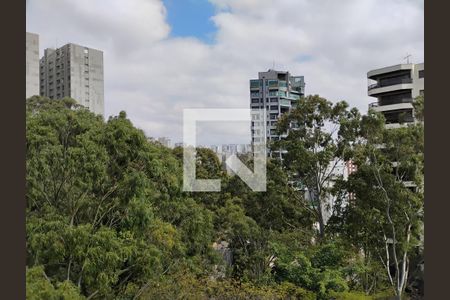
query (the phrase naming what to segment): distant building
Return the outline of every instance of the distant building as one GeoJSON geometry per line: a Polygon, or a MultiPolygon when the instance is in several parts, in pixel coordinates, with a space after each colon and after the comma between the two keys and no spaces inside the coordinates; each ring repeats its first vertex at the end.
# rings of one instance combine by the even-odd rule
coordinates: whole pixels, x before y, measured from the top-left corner
{"type": "Polygon", "coordinates": [[[171,144],[171,139],[167,137],[160,137],[156,140],[164,146],[170,148],[171,148],[172,144],[171,146],[172,142],[171,144]]]}
{"type": "Polygon", "coordinates": [[[214,153],[219,154],[221,153],[221,147],[220,147],[216,145],[211,145],[210,144],[209,149],[213,151],[214,153]]]}
{"type": "MultiPolygon", "coordinates": [[[[292,76],[288,71],[278,71],[270,69],[266,72],[258,72],[258,79],[250,79],[250,108],[253,110],[259,110],[266,109],[266,114],[262,120],[256,120],[263,123],[263,126],[256,126],[254,119],[252,122],[252,144],[261,143],[265,138],[267,142],[281,139],[283,137],[276,133],[276,124],[281,115],[291,110],[305,93],[305,87],[304,76],[292,76]],[[255,128],[263,128],[261,133],[261,129],[255,128]]],[[[269,155],[273,157],[273,153],[268,152],[269,155]]]]}
{"type": "Polygon", "coordinates": [[[237,154],[238,152],[238,145],[236,144],[225,144],[223,145],[222,146],[222,153],[230,155],[233,154],[237,154]]]}
{"type": "Polygon", "coordinates": [[[407,64],[401,64],[368,71],[367,76],[369,82],[368,91],[368,95],[377,98],[376,102],[369,104],[369,108],[382,113],[386,120],[386,128],[399,127],[401,123],[411,123],[415,121],[413,107],[412,103],[415,97],[424,94],[424,63],[416,64],[409,63],[407,64]]]}
{"type": "MultiPolygon", "coordinates": [[[[336,181],[340,178],[347,180],[349,175],[356,171],[356,167],[352,161],[343,161],[339,159],[335,159],[330,162],[325,174],[330,174],[327,183],[326,188],[330,189],[334,186],[336,181]]],[[[329,193],[325,198],[322,199],[321,210],[324,222],[326,224],[332,215],[337,197],[329,193]]],[[[290,182],[293,187],[297,190],[305,191],[305,199],[311,202],[314,197],[314,191],[309,191],[307,187],[302,184],[301,179],[297,179],[290,182]]],[[[343,205],[347,205],[347,203],[343,203],[343,205]]],[[[318,228],[318,224],[314,225],[318,228]]],[[[351,200],[352,196],[348,199],[351,200]]]]}
{"type": "Polygon", "coordinates": [[[252,152],[252,145],[250,144],[242,144],[238,145],[238,153],[243,153],[241,154],[250,153],[252,152]]]}
{"type": "Polygon", "coordinates": [[[26,98],[28,98],[35,95],[39,95],[39,38],[38,34],[26,32],[26,98]]]}
{"type": "Polygon", "coordinates": [[[40,95],[48,97],[52,99],[58,99],[66,97],[70,97],[76,100],[80,104],[86,107],[94,113],[104,115],[104,85],[103,62],[103,52],[98,50],[70,43],[56,49],[49,48],[45,49],[44,54],[40,61],[40,95]]]}
{"type": "Polygon", "coordinates": [[[184,148],[186,145],[184,142],[178,142],[174,144],[174,147],[180,147],[184,148]]]}

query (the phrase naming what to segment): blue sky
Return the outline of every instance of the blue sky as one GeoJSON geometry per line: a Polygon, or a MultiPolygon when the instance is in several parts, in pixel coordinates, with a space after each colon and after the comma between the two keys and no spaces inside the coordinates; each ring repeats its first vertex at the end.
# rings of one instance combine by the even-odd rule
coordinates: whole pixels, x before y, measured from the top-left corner
{"type": "Polygon", "coordinates": [[[195,37],[207,43],[212,43],[216,27],[210,18],[215,14],[215,7],[207,0],[162,0],[167,10],[167,21],[171,27],[170,35],[173,37],[195,37]]]}

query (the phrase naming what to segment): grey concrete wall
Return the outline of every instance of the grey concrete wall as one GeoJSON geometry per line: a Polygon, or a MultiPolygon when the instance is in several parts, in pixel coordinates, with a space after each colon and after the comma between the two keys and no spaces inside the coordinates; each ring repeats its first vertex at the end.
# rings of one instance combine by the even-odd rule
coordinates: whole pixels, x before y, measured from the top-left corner
{"type": "Polygon", "coordinates": [[[26,32],[26,99],[34,95],[39,95],[39,37],[37,34],[31,33],[26,32]]]}
{"type": "Polygon", "coordinates": [[[46,96],[52,99],[59,99],[67,96],[73,98],[81,105],[85,106],[91,111],[97,114],[104,115],[104,88],[103,65],[103,52],[98,50],[70,43],[63,46],[57,49],[46,49],[40,63],[41,73],[41,85],[40,87],[41,95],[46,96]]]}
{"type": "Polygon", "coordinates": [[[412,96],[414,98],[418,96],[419,96],[421,91],[424,91],[425,87],[424,86],[424,78],[419,78],[419,71],[425,70],[424,69],[424,63],[414,65],[412,72],[413,83],[412,96]]]}
{"type": "Polygon", "coordinates": [[[71,62],[70,75],[71,73],[71,85],[70,89],[72,97],[95,113],[103,115],[104,113],[104,86],[103,63],[103,52],[98,50],[73,44],[70,44],[71,50],[70,54],[71,62]]]}

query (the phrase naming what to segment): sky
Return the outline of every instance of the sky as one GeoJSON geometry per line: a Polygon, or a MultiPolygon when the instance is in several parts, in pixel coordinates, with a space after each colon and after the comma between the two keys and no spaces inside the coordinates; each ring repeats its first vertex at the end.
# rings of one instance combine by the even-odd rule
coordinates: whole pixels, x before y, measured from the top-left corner
{"type": "MultiPolygon", "coordinates": [[[[366,113],[369,102],[375,100],[367,96],[367,70],[402,63],[406,54],[411,54],[410,62],[417,63],[424,61],[424,2],[418,0],[180,0],[27,0],[27,31],[39,34],[41,57],[45,48],[58,47],[70,42],[101,50],[104,54],[105,100],[105,119],[124,110],[134,125],[153,137],[170,137],[174,143],[182,140],[182,113],[184,108],[249,108],[249,79],[258,78],[258,73],[271,68],[305,76],[306,94],[317,94],[333,102],[344,100],[366,113]]],[[[228,124],[222,122],[199,124],[197,142],[204,145],[250,142],[250,128],[244,124],[228,124]]]]}

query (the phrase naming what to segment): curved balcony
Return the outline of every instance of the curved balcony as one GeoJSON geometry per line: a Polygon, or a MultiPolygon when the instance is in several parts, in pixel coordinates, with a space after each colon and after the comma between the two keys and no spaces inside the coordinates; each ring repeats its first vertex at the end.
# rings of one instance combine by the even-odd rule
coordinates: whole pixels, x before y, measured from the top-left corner
{"type": "Polygon", "coordinates": [[[394,91],[412,89],[412,79],[410,78],[393,78],[391,79],[387,79],[368,86],[368,95],[371,96],[394,91]]]}
{"type": "Polygon", "coordinates": [[[379,105],[372,107],[375,111],[382,112],[392,111],[403,110],[412,110],[413,108],[413,106],[411,102],[406,102],[408,103],[402,103],[387,105],[379,105]]]}
{"type": "Polygon", "coordinates": [[[391,105],[395,104],[408,103],[413,103],[413,98],[409,97],[402,98],[384,99],[382,96],[381,98],[378,103],[379,103],[380,106],[391,105]]]}
{"type": "Polygon", "coordinates": [[[378,82],[374,84],[372,84],[368,86],[368,90],[370,90],[376,88],[384,87],[389,86],[400,84],[405,84],[412,83],[412,78],[391,78],[389,79],[382,79],[378,82]]]}

